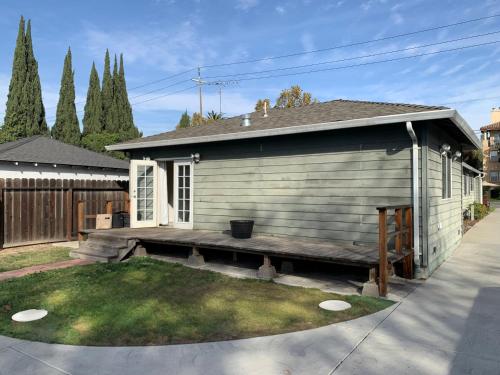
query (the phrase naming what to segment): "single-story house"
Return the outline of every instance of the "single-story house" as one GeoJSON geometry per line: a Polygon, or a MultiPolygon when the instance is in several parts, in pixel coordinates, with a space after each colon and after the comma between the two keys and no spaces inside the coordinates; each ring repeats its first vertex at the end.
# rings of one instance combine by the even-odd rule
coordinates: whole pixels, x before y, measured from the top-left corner
{"type": "Polygon", "coordinates": [[[129,166],[127,161],[110,157],[106,155],[61,142],[45,136],[39,135],[0,144],[0,179],[13,178],[63,179],[86,180],[128,181],[128,170],[129,166]]]}
{"type": "Polygon", "coordinates": [[[481,147],[481,143],[465,120],[453,109],[437,106],[345,100],[335,100],[297,108],[275,109],[217,121],[206,125],[181,129],[109,146],[108,150],[127,151],[131,156],[130,181],[131,221],[132,227],[154,227],[166,225],[176,228],[219,231],[227,230],[231,219],[251,219],[255,221],[254,231],[259,234],[329,240],[341,244],[368,244],[378,242],[378,224],[377,207],[412,204],[416,219],[413,223],[416,277],[427,277],[457,247],[462,236],[464,211],[475,201],[480,201],[481,181],[480,172],[462,162],[462,152],[481,147]]]}

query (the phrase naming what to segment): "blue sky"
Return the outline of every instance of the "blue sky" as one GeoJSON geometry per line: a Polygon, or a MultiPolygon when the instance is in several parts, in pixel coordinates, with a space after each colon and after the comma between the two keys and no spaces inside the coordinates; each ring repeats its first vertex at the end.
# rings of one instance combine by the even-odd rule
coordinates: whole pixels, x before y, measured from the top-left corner
{"type": "MultiPolygon", "coordinates": [[[[34,47],[38,61],[49,126],[53,124],[63,60],[68,45],[72,47],[78,109],[83,110],[91,64],[95,60],[101,77],[105,49],[124,54],[129,96],[133,106],[136,125],[147,135],[169,130],[175,127],[182,111],[192,112],[198,110],[198,95],[189,79],[196,75],[192,72],[135,89],[131,88],[180,73],[192,67],[295,53],[373,39],[500,13],[500,2],[491,0],[480,1],[374,0],[299,0],[295,1],[245,0],[137,0],[107,1],[4,0],[0,4],[0,113],[3,118],[19,18],[21,14],[32,20],[34,47]],[[169,96],[157,97],[185,88],[184,92],[169,96]],[[169,88],[161,88],[183,81],[169,88]]],[[[339,98],[431,104],[446,104],[459,110],[474,129],[488,122],[491,107],[500,105],[500,42],[460,51],[411,58],[404,60],[315,73],[231,83],[223,89],[222,110],[228,116],[252,111],[255,101],[261,97],[276,98],[282,88],[298,83],[321,101],[339,98]],[[485,97],[499,97],[480,101],[463,101],[485,97]]],[[[343,59],[456,39],[500,30],[500,17],[455,27],[374,43],[281,59],[231,66],[202,69],[202,75],[207,77],[265,70],[343,59]]],[[[499,33],[467,40],[371,58],[321,65],[313,68],[329,68],[417,54],[500,40],[499,33]]],[[[204,86],[204,111],[219,109],[218,87],[204,86]]]]}

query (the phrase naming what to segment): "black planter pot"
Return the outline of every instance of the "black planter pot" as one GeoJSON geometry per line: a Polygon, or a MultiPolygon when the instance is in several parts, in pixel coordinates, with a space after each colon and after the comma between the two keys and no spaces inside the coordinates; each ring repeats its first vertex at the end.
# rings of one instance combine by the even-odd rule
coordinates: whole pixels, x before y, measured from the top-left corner
{"type": "Polygon", "coordinates": [[[249,238],[251,237],[253,229],[254,224],[254,220],[232,220],[230,221],[231,229],[231,233],[234,238],[244,239],[249,238]]]}

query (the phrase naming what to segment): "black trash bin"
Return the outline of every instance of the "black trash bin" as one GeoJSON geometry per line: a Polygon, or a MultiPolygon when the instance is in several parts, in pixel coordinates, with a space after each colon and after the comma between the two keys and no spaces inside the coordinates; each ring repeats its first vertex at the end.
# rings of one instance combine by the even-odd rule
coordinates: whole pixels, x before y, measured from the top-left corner
{"type": "Polygon", "coordinates": [[[250,238],[252,234],[254,224],[254,220],[231,220],[230,223],[232,236],[235,238],[243,239],[250,238]]]}
{"type": "Polygon", "coordinates": [[[122,212],[114,212],[112,215],[112,228],[120,228],[124,227],[124,223],[123,216],[122,212]]]}

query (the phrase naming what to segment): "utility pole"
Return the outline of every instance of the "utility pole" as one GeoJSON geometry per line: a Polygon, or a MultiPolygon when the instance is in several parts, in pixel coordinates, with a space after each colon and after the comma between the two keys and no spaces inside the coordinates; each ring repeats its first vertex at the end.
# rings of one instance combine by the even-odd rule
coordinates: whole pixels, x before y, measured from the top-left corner
{"type": "Polygon", "coordinates": [[[203,109],[202,90],[202,85],[208,83],[201,79],[201,69],[202,68],[198,67],[198,78],[193,78],[192,81],[196,82],[199,88],[199,106],[200,114],[203,118],[203,109]]]}

